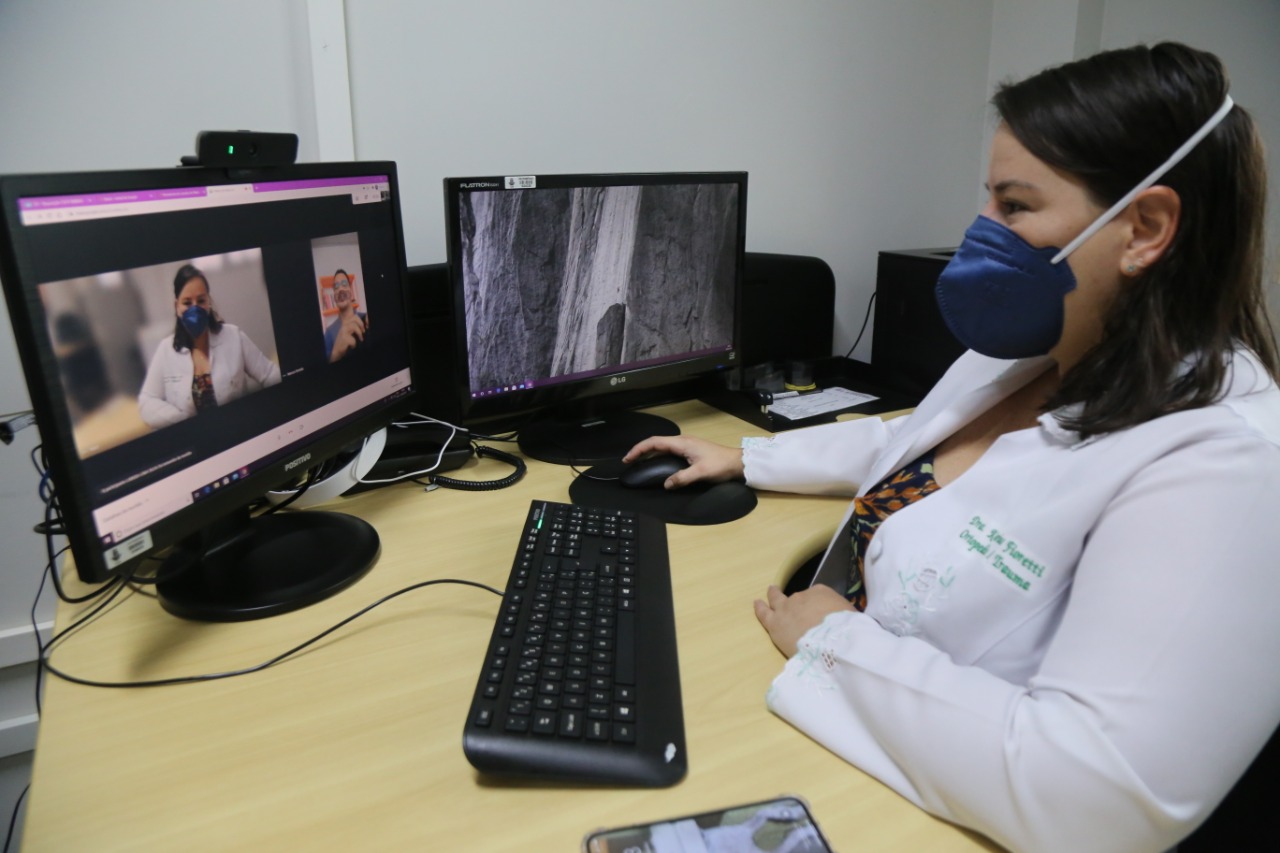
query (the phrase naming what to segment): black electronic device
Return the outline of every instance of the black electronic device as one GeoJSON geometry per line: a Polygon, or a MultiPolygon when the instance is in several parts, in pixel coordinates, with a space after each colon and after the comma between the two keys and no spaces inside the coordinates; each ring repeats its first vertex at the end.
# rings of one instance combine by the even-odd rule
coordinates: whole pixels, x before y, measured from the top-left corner
{"type": "Polygon", "coordinates": [[[520,528],[521,535],[464,728],[463,749],[470,763],[485,774],[582,783],[665,786],[677,783],[688,771],[666,527],[658,520],[633,513],[533,500],[520,528]]]}
{"type": "Polygon", "coordinates": [[[787,254],[747,252],[744,258],[744,286],[742,308],[741,362],[744,369],[773,362],[784,364],[797,360],[809,361],[831,357],[834,347],[835,279],[830,266],[820,258],[787,254]]]}
{"type": "Polygon", "coordinates": [[[633,411],[637,391],[680,387],[696,381],[721,380],[736,368],[745,238],[747,176],[745,172],[501,176],[445,179],[447,248],[456,322],[458,385],[468,425],[523,416],[519,429],[520,450],[533,458],[565,464],[590,464],[620,458],[635,442],[654,434],[677,434],[679,429],[666,419],[633,411]]]}
{"type": "Polygon", "coordinates": [[[922,395],[927,393],[965,349],[947,327],[936,302],[935,287],[939,276],[955,252],[954,248],[924,249],[880,252],[878,259],[872,352],[872,364],[881,383],[907,393],[922,395]]]}
{"type": "Polygon", "coordinates": [[[268,490],[277,489],[408,410],[413,392],[404,288],[405,260],[394,162],[284,165],[250,172],[198,167],[0,177],[0,274],[60,513],[80,577],[89,584],[138,573],[144,559],[170,551],[157,591],[165,608],[184,617],[218,620],[254,619],[306,605],[354,583],[375,561],[380,545],[373,527],[348,515],[311,510],[250,517],[250,507],[268,490]],[[334,358],[349,313],[363,318],[360,344],[334,358]],[[207,346],[210,354],[205,380],[195,357],[207,346]],[[337,269],[346,270],[342,294],[335,297],[337,269]]]}
{"type": "MultiPolygon", "coordinates": [[[[632,468],[617,461],[599,463],[576,476],[569,488],[569,496],[576,505],[610,508],[644,514],[668,523],[687,525],[707,525],[727,523],[745,517],[759,504],[755,491],[740,480],[716,483],[701,481],[675,489],[664,489],[662,471],[655,471],[649,487],[627,485],[622,480],[632,468]]],[[[678,468],[669,462],[664,469],[670,473],[678,468]]]]}
{"type": "MultiPolygon", "coordinates": [[[[387,427],[385,445],[368,471],[344,494],[351,495],[393,484],[411,482],[425,483],[430,477],[461,467],[475,455],[470,434],[467,430],[453,427],[446,423],[418,420],[408,420],[387,427]]],[[[424,371],[415,374],[415,391],[419,390],[420,377],[424,371]]]]}
{"type": "Polygon", "coordinates": [[[688,461],[677,454],[654,454],[628,464],[620,474],[618,480],[620,484],[629,488],[661,488],[671,475],[689,466],[688,461]]]}
{"type": "Polygon", "coordinates": [[[768,850],[789,851],[793,853],[833,853],[804,800],[794,796],[783,796],[767,801],[745,804],[679,817],[590,832],[583,840],[582,853],[640,853],[644,851],[692,850],[753,852],[768,850]]]}
{"type": "Polygon", "coordinates": [[[292,164],[296,161],[298,138],[296,134],[259,132],[244,130],[228,131],[202,131],[197,134],[195,155],[181,157],[181,165],[188,166],[235,168],[256,168],[282,166],[292,164]]]}

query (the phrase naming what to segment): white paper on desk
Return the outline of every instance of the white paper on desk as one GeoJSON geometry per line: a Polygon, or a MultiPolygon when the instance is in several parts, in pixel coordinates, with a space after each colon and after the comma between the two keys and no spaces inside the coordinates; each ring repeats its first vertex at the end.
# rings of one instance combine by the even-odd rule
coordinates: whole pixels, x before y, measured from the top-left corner
{"type": "Polygon", "coordinates": [[[880,399],[875,396],[856,392],[840,387],[831,387],[818,391],[778,400],[768,407],[769,412],[794,420],[802,419],[832,412],[880,399]]]}

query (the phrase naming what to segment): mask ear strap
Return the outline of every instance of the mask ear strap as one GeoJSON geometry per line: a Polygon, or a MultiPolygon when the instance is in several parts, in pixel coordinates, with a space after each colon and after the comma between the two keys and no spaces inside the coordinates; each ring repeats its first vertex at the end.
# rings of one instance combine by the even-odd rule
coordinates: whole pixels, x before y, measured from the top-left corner
{"type": "Polygon", "coordinates": [[[1140,193],[1151,186],[1161,177],[1189,154],[1192,149],[1222,121],[1234,106],[1232,98],[1228,95],[1218,110],[1185,142],[1163,163],[1098,218],[1054,257],[1050,262],[1056,264],[1065,258],[1085,241],[1103,227],[1134,200],[1140,193]]]}

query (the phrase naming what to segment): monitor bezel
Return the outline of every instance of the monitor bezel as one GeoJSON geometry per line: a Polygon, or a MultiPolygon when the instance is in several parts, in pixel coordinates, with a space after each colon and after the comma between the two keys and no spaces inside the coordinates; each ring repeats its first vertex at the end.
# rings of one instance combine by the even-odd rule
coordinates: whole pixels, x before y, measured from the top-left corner
{"type": "Polygon", "coordinates": [[[55,488],[61,531],[66,535],[80,580],[93,585],[136,574],[142,561],[199,533],[210,521],[242,510],[267,492],[298,478],[297,459],[308,454],[304,470],[335,456],[412,408],[418,367],[410,336],[405,246],[397,169],[394,161],[352,161],[297,164],[268,168],[238,169],[187,167],[0,175],[0,275],[24,377],[41,439],[40,450],[55,488]],[[390,189],[390,219],[394,230],[395,262],[400,281],[401,318],[410,380],[403,393],[361,410],[325,433],[304,439],[293,453],[265,465],[227,488],[183,508],[150,526],[151,547],[112,566],[108,565],[93,516],[93,505],[75,446],[72,421],[38,289],[37,273],[32,267],[16,205],[21,198],[297,180],[375,176],[386,176],[390,189]]]}
{"type": "Polygon", "coordinates": [[[646,393],[667,387],[676,393],[672,399],[691,396],[688,384],[739,371],[738,354],[741,348],[748,177],[747,171],[684,171],[676,172],[600,172],[535,174],[514,172],[501,175],[444,178],[444,187],[447,269],[454,326],[454,368],[460,411],[466,424],[499,423],[510,427],[544,413],[580,414],[596,406],[625,408],[664,401],[646,393]],[[738,186],[738,218],[736,231],[738,266],[735,276],[732,345],[728,351],[679,358],[652,365],[634,366],[488,397],[472,397],[461,258],[461,236],[457,229],[460,193],[465,190],[502,189],[504,182],[515,177],[535,180],[538,186],[629,186],[731,183],[738,186]]]}

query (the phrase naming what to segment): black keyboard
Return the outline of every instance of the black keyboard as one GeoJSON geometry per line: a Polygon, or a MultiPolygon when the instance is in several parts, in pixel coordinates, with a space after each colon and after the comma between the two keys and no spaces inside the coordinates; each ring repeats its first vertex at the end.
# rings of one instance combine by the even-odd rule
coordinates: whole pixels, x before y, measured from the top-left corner
{"type": "Polygon", "coordinates": [[[529,511],[464,729],[464,751],[470,763],[483,773],[568,781],[665,787],[681,780],[687,769],[673,607],[665,524],[647,515],[535,500],[529,511]]]}

